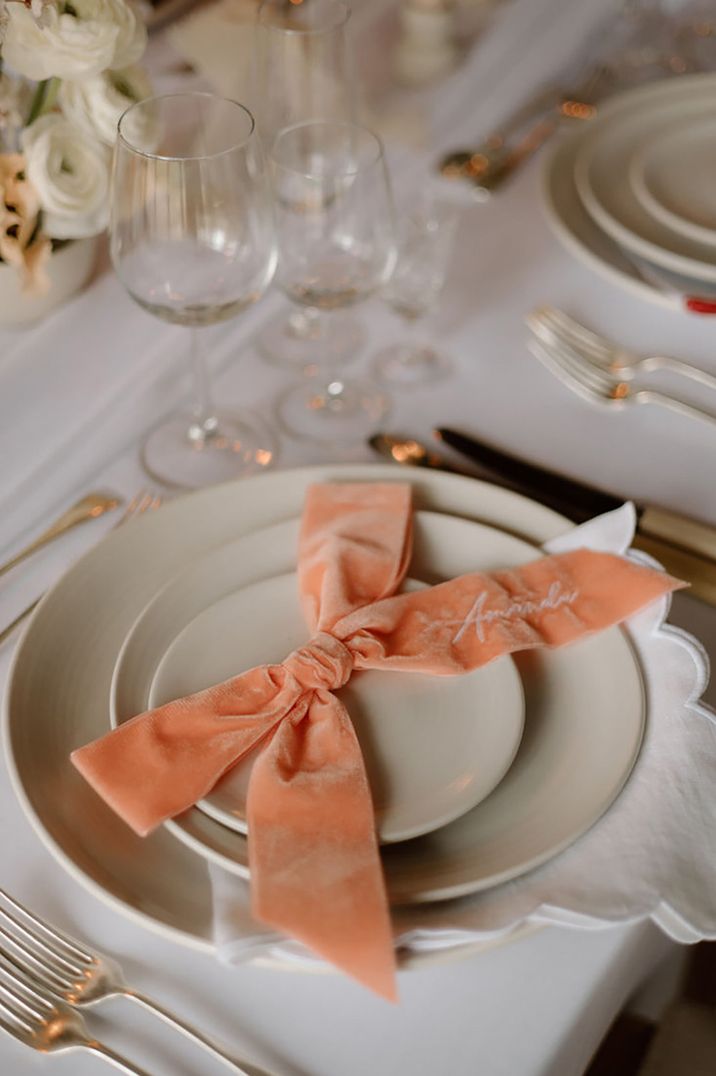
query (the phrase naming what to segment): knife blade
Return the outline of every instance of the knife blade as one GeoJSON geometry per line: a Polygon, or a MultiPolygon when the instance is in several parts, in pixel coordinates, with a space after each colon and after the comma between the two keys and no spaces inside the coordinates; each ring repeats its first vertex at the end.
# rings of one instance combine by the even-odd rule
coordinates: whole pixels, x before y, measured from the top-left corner
{"type": "MultiPolygon", "coordinates": [[[[435,437],[492,475],[495,481],[543,503],[578,523],[618,507],[625,502],[623,498],[519,459],[449,427],[434,430],[435,437]]],[[[637,528],[634,546],[659,560],[668,571],[691,584],[691,594],[716,606],[716,527],[656,506],[636,504],[637,528]]]]}

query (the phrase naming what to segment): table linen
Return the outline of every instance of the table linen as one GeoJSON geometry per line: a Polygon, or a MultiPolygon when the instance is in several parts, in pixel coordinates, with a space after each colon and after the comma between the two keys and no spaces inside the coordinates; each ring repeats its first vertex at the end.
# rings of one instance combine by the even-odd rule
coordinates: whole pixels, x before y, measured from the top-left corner
{"type": "MultiPolygon", "coordinates": [[[[4,846],[10,849],[6,884],[31,904],[77,933],[88,930],[96,944],[129,955],[146,988],[159,986],[169,1002],[190,1010],[223,1037],[250,1037],[289,1073],[346,1074],[450,1071],[457,1076],[472,1076],[477,1061],[486,1076],[578,1076],[619,1006],[673,949],[660,931],[641,924],[592,932],[552,929],[461,963],[401,976],[401,1010],[383,1006],[334,976],[281,976],[249,966],[223,970],[212,961],[139,929],[61,874],[28,825],[4,778],[1,791],[4,846]]],[[[540,210],[540,161],[534,161],[488,205],[465,207],[460,224],[461,240],[435,327],[456,361],[460,379],[398,396],[390,425],[427,438],[433,425],[447,420],[538,462],[619,492],[716,522],[716,508],[707,479],[712,437],[695,425],[646,407],[624,419],[572,399],[526,352],[522,316],[541,301],[555,302],[638,349],[668,349],[713,370],[712,325],[684,314],[652,308],[578,264],[557,245],[540,210]]],[[[145,482],[135,454],[137,439],[156,414],[166,412],[182,397],[182,331],[161,325],[133,307],[111,275],[102,276],[90,290],[29,333],[0,333],[3,483],[0,540],[8,552],[20,547],[55,510],[99,481],[130,496],[145,482]]],[[[560,63],[587,26],[617,4],[517,1],[504,7],[494,33],[446,85],[454,99],[444,123],[434,124],[424,161],[427,174],[434,154],[491,127],[560,63]]],[[[262,364],[248,340],[277,307],[272,298],[240,322],[213,333],[221,397],[265,406],[286,378],[262,364]]],[[[3,618],[8,620],[97,539],[102,523],[41,556],[31,571],[7,582],[2,595],[3,618]]],[[[677,595],[673,613],[713,650],[716,634],[712,610],[677,595]]],[[[42,1071],[43,1061],[0,1039],[0,1055],[18,1076],[42,1071]]],[[[370,348],[389,339],[395,329],[377,305],[370,310],[370,348]]],[[[285,441],[282,466],[324,458],[308,445],[285,441]]],[[[173,1074],[193,1072],[191,1060],[167,1037],[160,1043],[173,1059],[173,1074]]],[[[76,1076],[76,1061],[57,1059],[57,1076],[76,1076]]],[[[343,458],[370,459],[368,449],[357,446],[343,458]]],[[[11,652],[5,648],[0,667],[4,676],[11,652]]]]}

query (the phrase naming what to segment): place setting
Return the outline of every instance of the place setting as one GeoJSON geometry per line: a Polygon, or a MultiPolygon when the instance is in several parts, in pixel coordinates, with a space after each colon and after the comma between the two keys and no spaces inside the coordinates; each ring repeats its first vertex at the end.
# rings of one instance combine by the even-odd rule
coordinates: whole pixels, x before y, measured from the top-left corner
{"type": "MultiPolygon", "coordinates": [[[[94,1052],[97,1066],[150,1076],[129,1030],[121,1053],[87,1009],[114,996],[134,1001],[186,1036],[218,1066],[249,1076],[278,1076],[297,1024],[280,1015],[306,991],[321,1022],[365,1023],[367,1037],[396,1036],[377,1076],[399,1073],[398,1034],[421,1050],[415,1014],[436,1006],[435,990],[489,993],[492,955],[517,980],[521,948],[617,936],[648,936],[673,949],[716,939],[716,826],[711,787],[716,745],[706,645],[672,621],[672,597],[690,595],[706,617],[716,602],[714,527],[678,501],[631,500],[601,478],[580,480],[563,440],[555,471],[509,449],[534,383],[527,378],[513,417],[508,400],[518,362],[468,354],[457,311],[454,260],[473,222],[437,152],[421,149],[421,168],[360,113],[350,7],[343,0],[265,1],[235,16],[255,45],[245,102],[214,92],[170,53],[171,90],[118,93],[115,143],[102,149],[108,180],[108,257],[128,314],[187,353],[192,402],[175,412],[157,380],[153,424],[110,461],[97,450],[96,478],[0,557],[8,614],[0,625],[4,682],[2,737],[7,791],[49,856],[37,875],[55,903],[10,866],[0,882],[0,1048],[94,1052]],[[275,992],[276,1011],[258,1033],[279,1047],[273,1068],[222,1042],[189,1001],[201,992],[204,1014],[224,1005],[226,977],[275,992]],[[161,997],[174,965],[150,964],[155,948],[197,961],[196,981],[181,983],[190,1020],[161,997]],[[211,350],[255,324],[250,348],[227,377],[211,350]],[[81,917],[83,902],[116,919],[117,933],[104,942],[81,917]],[[147,974],[124,946],[135,935],[146,945],[147,974]],[[475,410],[488,432],[468,433],[463,417],[475,410]],[[501,378],[506,412],[489,422],[501,378]],[[41,557],[61,565],[47,590],[41,557]],[[417,437],[396,433],[395,411],[417,437]],[[446,298],[437,329],[426,320],[446,298]]],[[[556,84],[488,143],[480,175],[475,151],[455,169],[490,197],[469,211],[482,212],[535,152],[543,151],[541,202],[562,245],[636,300],[657,300],[685,319],[716,311],[716,207],[709,182],[716,76],[691,66],[692,29],[638,64],[613,93],[602,95],[605,62],[584,70],[580,94],[556,84]]],[[[709,433],[716,415],[716,376],[695,360],[625,348],[558,297],[528,310],[517,277],[508,308],[463,311],[476,336],[527,323],[529,350],[574,393],[607,409],[648,402],[709,433]]],[[[421,22],[400,11],[397,52],[414,102],[432,92],[418,48],[421,22]]],[[[53,9],[10,16],[10,56],[24,56],[18,26],[31,25],[41,41],[84,15],[53,9]]],[[[47,79],[34,122],[65,123],[70,79],[43,53],[47,79]]],[[[503,1063],[517,1076],[580,1076],[599,1043],[590,1037],[579,1061],[503,1063]]],[[[339,1071],[310,1025],[315,1072],[339,1071]]],[[[462,39],[456,31],[443,79],[460,78],[462,39]]],[[[455,1061],[454,1076],[482,1065],[473,1048],[455,1061]]],[[[241,990],[230,1001],[240,1042],[241,990]]],[[[529,975],[551,975],[540,956],[529,975]]],[[[504,1062],[486,1056],[486,1076],[504,1062]]]]}
{"type": "MultiPolygon", "coordinates": [[[[265,736],[280,712],[301,714],[297,700],[248,721],[250,745],[228,766],[222,747],[206,778],[197,774],[196,735],[223,738],[222,719],[241,737],[241,674],[255,661],[257,681],[248,676],[246,706],[288,690],[277,671],[294,661],[315,664],[298,595],[312,574],[327,600],[352,608],[350,581],[320,580],[328,566],[304,567],[307,520],[335,510],[343,542],[342,506],[356,501],[363,516],[346,551],[348,566],[367,539],[366,523],[379,532],[381,498],[419,504],[413,519],[399,519],[402,562],[380,586],[377,609],[428,598],[466,579],[504,581],[487,603],[469,593],[449,623],[451,657],[416,650],[395,626],[397,652],[379,641],[375,659],[359,628],[360,668],[336,697],[325,692],[347,679],[321,654],[313,698],[351,714],[371,789],[381,866],[397,932],[403,919],[429,936],[441,919],[476,942],[499,921],[501,882],[523,878],[521,898],[528,899],[541,863],[559,879],[560,852],[580,839],[599,845],[599,819],[609,808],[616,815],[659,724],[646,699],[661,689],[648,642],[676,580],[623,557],[635,521],[626,508],[572,530],[556,513],[506,491],[457,476],[421,474],[405,486],[406,470],[377,465],[291,471],[194,494],[120,530],[84,557],[41,604],[16,651],[7,698],[6,735],[15,788],[53,854],[92,890],[139,921],[182,942],[213,949],[227,927],[216,915],[232,892],[232,924],[241,916],[255,958],[257,932],[274,955],[283,944],[250,916],[247,896],[255,891],[252,834],[273,817],[250,819],[253,770],[280,732],[265,736]],[[536,589],[520,581],[520,567],[572,557],[581,546],[648,581],[642,630],[615,626],[643,604],[626,586],[625,611],[598,612],[599,589],[617,585],[602,574],[585,619],[564,614],[575,594],[559,573],[536,589]],[[182,715],[173,775],[159,728],[152,730],[152,713],[182,715]],[[488,654],[505,649],[510,656],[453,665],[463,637],[488,654]],[[560,630],[570,639],[590,633],[593,614],[607,630],[557,649],[560,630]],[[565,622],[544,650],[534,650],[549,619],[565,622]],[[514,636],[499,625],[513,616],[526,620],[514,636]],[[456,676],[426,675],[420,665],[440,671],[442,659],[456,676]],[[72,764],[71,757],[110,806],[103,805],[72,764]],[[126,820],[142,834],[163,820],[164,826],[147,838],[135,835],[126,820]],[[405,573],[401,597],[385,596],[405,573]],[[53,638],[53,660],[36,664],[53,638]],[[415,545],[409,565],[410,523],[415,526],[415,545]],[[125,559],[134,566],[129,578],[119,569],[125,559]],[[132,728],[141,739],[142,748],[131,748],[132,728]],[[483,893],[473,908],[464,897],[483,893]]],[[[287,780],[285,825],[301,802],[319,832],[327,809],[320,781],[309,795],[287,780]]],[[[691,765],[707,766],[712,723],[697,707],[680,750],[695,752],[691,765]]],[[[677,702],[688,710],[693,689],[695,645],[681,640],[670,660],[690,665],[677,702]]],[[[333,899],[321,890],[328,863],[311,865],[315,851],[293,863],[306,864],[314,901],[333,899]]],[[[285,748],[296,767],[322,747],[319,741],[285,748]]],[[[676,879],[665,879],[664,903],[675,900],[676,879]]],[[[335,925],[350,949],[351,919],[335,925]]],[[[330,527],[323,523],[325,550],[334,548],[330,527]]],[[[247,939],[231,937],[234,952],[247,939]]],[[[668,632],[657,644],[669,651],[668,632]]],[[[420,947],[407,962],[419,965],[420,947]]],[[[707,929],[695,917],[690,930],[707,929]]],[[[375,558],[373,540],[364,555],[375,558]]]]}

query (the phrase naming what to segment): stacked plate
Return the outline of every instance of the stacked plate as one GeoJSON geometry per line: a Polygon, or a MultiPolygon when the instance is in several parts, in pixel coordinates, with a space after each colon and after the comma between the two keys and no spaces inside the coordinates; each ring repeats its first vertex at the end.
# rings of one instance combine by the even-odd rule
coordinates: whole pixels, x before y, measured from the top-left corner
{"type": "Polygon", "coordinates": [[[550,219],[559,236],[578,255],[623,284],[653,298],[674,302],[685,298],[716,299],[716,138],[716,76],[709,73],[653,83],[612,98],[600,111],[598,117],[559,144],[546,166],[545,195],[550,219]]]}
{"type": "MultiPolygon", "coordinates": [[[[18,646],[6,697],[5,742],[16,790],[38,831],[65,867],[104,899],[186,944],[212,947],[212,899],[207,867],[209,860],[242,877],[249,876],[244,808],[250,758],[230,772],[205,800],[143,841],[132,833],[92,792],[70,764],[69,752],[149,707],[207,686],[257,664],[279,660],[308,637],[299,609],[295,572],[299,521],[305,490],[311,482],[410,480],[415,493],[415,548],[407,587],[420,587],[470,571],[509,567],[539,557],[542,543],[568,529],[569,523],[546,508],[497,487],[451,475],[377,465],[322,467],[274,474],[193,494],[119,529],[75,566],[42,602],[18,646]]],[[[641,669],[623,630],[617,628],[564,650],[517,655],[457,679],[381,672],[357,673],[343,692],[362,744],[376,807],[389,895],[394,904],[452,900],[516,877],[554,855],[585,832],[611,804],[628,777],[640,748],[646,712],[641,669]]]]}

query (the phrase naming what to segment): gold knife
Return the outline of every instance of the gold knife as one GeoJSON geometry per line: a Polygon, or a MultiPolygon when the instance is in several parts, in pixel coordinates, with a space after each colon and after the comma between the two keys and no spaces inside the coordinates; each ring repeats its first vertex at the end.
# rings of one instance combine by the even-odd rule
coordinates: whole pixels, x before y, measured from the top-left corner
{"type": "MultiPolygon", "coordinates": [[[[496,484],[505,486],[548,506],[578,523],[620,506],[624,499],[513,457],[473,438],[453,430],[444,428],[434,431],[439,440],[472,461],[483,472],[481,477],[496,484]]],[[[716,527],[656,506],[637,506],[638,524],[633,546],[657,559],[668,572],[690,584],[690,594],[716,607],[716,527]]],[[[416,440],[376,433],[370,440],[371,447],[395,462],[455,472],[456,468],[440,455],[416,440]]]]}

